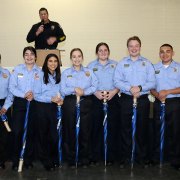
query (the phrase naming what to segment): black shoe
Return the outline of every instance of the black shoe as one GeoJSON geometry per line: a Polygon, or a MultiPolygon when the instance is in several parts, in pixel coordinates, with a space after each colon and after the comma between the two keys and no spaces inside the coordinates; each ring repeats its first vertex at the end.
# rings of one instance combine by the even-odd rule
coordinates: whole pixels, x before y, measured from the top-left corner
{"type": "Polygon", "coordinates": [[[108,166],[112,166],[113,165],[113,161],[107,161],[106,165],[108,166]]]}
{"type": "Polygon", "coordinates": [[[25,163],[24,166],[25,169],[33,169],[33,164],[31,163],[25,163]]]}
{"type": "Polygon", "coordinates": [[[12,167],[13,172],[14,171],[18,171],[18,165],[17,164],[13,164],[12,167]]]}
{"type": "Polygon", "coordinates": [[[54,171],[55,169],[54,165],[47,165],[43,167],[47,170],[45,171],[54,171]]]}
{"type": "Polygon", "coordinates": [[[121,163],[119,165],[120,169],[122,169],[126,168],[126,167],[129,163],[129,161],[127,160],[123,160],[119,162],[121,163]]]}
{"type": "Polygon", "coordinates": [[[76,163],[72,162],[69,162],[68,165],[71,169],[75,169],[76,167],[76,163]]]}
{"type": "Polygon", "coordinates": [[[90,166],[99,166],[100,165],[98,161],[91,161],[90,164],[90,166]]]}
{"type": "Polygon", "coordinates": [[[149,167],[150,163],[147,159],[146,161],[141,161],[137,162],[141,167],[145,169],[149,167]]]}
{"type": "Polygon", "coordinates": [[[171,164],[172,167],[176,170],[180,170],[180,164],[171,164]]]}
{"type": "Polygon", "coordinates": [[[0,163],[0,169],[5,169],[5,164],[4,163],[0,163]]]}

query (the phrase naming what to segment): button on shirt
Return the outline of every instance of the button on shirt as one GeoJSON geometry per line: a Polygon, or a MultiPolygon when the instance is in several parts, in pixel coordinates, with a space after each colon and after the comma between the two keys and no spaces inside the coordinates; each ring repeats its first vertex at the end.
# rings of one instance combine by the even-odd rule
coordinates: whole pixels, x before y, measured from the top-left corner
{"type": "Polygon", "coordinates": [[[75,88],[78,87],[84,90],[84,95],[90,95],[94,93],[96,91],[98,82],[97,79],[92,70],[89,69],[82,66],[81,65],[81,69],[78,71],[77,71],[72,67],[67,69],[63,71],[61,79],[61,92],[63,96],[74,95],[75,95],[75,88]]]}
{"type": "MultiPolygon", "coordinates": [[[[162,63],[163,62],[160,62],[154,65],[155,70],[156,82],[156,88],[155,88],[157,92],[162,91],[160,90],[165,90],[179,88],[180,86],[180,63],[178,63],[174,61],[172,61],[170,65],[166,68],[165,67],[162,63]]],[[[167,98],[180,97],[180,94],[169,94],[167,97],[167,98]]]]}
{"type": "Polygon", "coordinates": [[[117,87],[123,93],[130,95],[133,95],[130,93],[130,89],[132,86],[136,86],[140,85],[142,86],[142,90],[140,93],[140,95],[147,94],[149,93],[149,90],[153,89],[155,86],[155,74],[153,66],[150,61],[145,58],[141,56],[139,56],[138,60],[134,61],[131,60],[130,56],[125,58],[121,61],[118,64],[115,71],[114,82],[115,87],[117,87]]]}
{"type": "Polygon", "coordinates": [[[13,95],[10,93],[8,88],[9,84],[10,74],[8,70],[1,67],[0,68],[0,99],[5,99],[5,104],[4,102],[3,108],[7,109],[6,110],[12,105],[13,101],[13,95]]]}
{"type": "Polygon", "coordinates": [[[11,76],[10,81],[9,88],[11,93],[15,96],[19,97],[24,98],[25,94],[29,91],[32,90],[30,91],[34,92],[34,86],[37,80],[38,82],[39,78],[39,74],[41,70],[37,65],[34,65],[31,71],[28,70],[25,64],[21,64],[17,66],[16,66],[11,76]]]}
{"type": "Polygon", "coordinates": [[[100,60],[95,60],[89,64],[88,67],[88,68],[92,69],[98,80],[98,85],[97,90],[111,90],[115,89],[115,87],[113,81],[114,73],[117,63],[117,62],[112,60],[108,60],[106,64],[104,65],[103,65],[98,61],[100,60]]]}
{"type": "Polygon", "coordinates": [[[35,92],[34,99],[39,102],[50,103],[51,103],[51,99],[59,94],[60,94],[60,83],[56,84],[56,80],[55,78],[56,74],[54,72],[54,75],[49,74],[48,76],[49,78],[48,80],[50,81],[46,84],[45,84],[43,79],[44,75],[43,71],[42,73],[41,71],[40,79],[36,84],[34,90],[35,92]]]}

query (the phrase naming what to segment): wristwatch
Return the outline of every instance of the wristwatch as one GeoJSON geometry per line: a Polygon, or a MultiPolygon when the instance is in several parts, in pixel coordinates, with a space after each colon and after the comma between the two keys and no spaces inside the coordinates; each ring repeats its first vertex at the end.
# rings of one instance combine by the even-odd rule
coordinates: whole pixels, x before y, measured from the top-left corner
{"type": "Polygon", "coordinates": [[[140,90],[140,93],[142,91],[142,87],[143,86],[139,85],[138,86],[140,90]]]}

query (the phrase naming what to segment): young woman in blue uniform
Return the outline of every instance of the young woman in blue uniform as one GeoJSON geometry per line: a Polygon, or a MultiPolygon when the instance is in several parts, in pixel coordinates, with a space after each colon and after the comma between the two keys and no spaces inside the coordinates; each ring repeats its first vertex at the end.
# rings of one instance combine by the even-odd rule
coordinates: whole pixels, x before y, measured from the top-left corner
{"type": "Polygon", "coordinates": [[[39,77],[41,69],[35,64],[36,58],[36,51],[33,47],[29,46],[25,47],[23,51],[23,55],[25,63],[19,65],[15,67],[13,71],[10,79],[9,88],[14,97],[13,108],[13,115],[12,113],[13,119],[12,127],[13,137],[13,162],[12,169],[17,171],[18,165],[20,152],[22,147],[22,138],[24,126],[25,116],[26,112],[27,102],[30,101],[30,107],[28,119],[26,145],[24,161],[24,167],[27,168],[32,168],[33,166],[32,162],[33,158],[34,133],[34,121],[36,120],[35,111],[34,90],[34,86],[39,79],[39,77]]]}
{"type": "Polygon", "coordinates": [[[110,51],[108,44],[101,42],[103,43],[99,43],[96,47],[96,51],[97,59],[91,62],[88,66],[88,68],[92,69],[98,80],[98,86],[96,91],[93,96],[93,104],[92,127],[92,152],[91,163],[94,164],[99,163],[97,162],[103,159],[104,159],[102,155],[103,155],[103,122],[104,118],[103,105],[103,100],[107,101],[108,106],[107,123],[108,126],[107,131],[107,148],[108,146],[107,153],[107,165],[111,165],[114,161],[115,149],[117,150],[117,144],[115,140],[117,137],[118,114],[118,101],[119,99],[118,94],[119,90],[114,86],[113,81],[114,72],[117,64],[117,62],[113,60],[109,59],[110,51]],[[106,92],[106,95],[103,93],[106,92]]]}
{"type": "Polygon", "coordinates": [[[66,152],[69,165],[74,167],[75,163],[75,147],[76,137],[75,133],[76,125],[76,102],[77,96],[80,96],[80,121],[79,144],[79,161],[83,166],[87,166],[89,163],[88,154],[89,156],[90,129],[92,101],[90,96],[96,91],[97,85],[97,79],[93,72],[89,69],[82,66],[83,56],[81,49],[75,47],[70,53],[70,58],[72,62],[72,67],[67,69],[62,73],[61,88],[61,92],[63,96],[65,96],[64,100],[63,109],[63,113],[64,143],[64,147],[66,152]]]}
{"type": "Polygon", "coordinates": [[[57,144],[58,140],[57,129],[57,104],[62,105],[63,101],[61,98],[60,93],[60,82],[61,78],[60,67],[60,63],[58,58],[57,55],[53,54],[48,54],[44,62],[42,69],[42,71],[39,82],[35,84],[35,91],[36,109],[38,113],[37,116],[37,138],[38,138],[37,142],[38,152],[40,159],[42,162],[46,170],[54,170],[55,166],[58,162],[57,154],[58,150],[57,144]]]}

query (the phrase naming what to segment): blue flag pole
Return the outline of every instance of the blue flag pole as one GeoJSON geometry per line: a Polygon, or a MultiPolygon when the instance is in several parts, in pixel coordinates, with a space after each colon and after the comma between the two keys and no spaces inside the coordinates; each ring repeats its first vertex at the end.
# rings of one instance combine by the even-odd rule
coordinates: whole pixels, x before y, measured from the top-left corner
{"type": "MultiPolygon", "coordinates": [[[[10,128],[8,123],[6,114],[3,114],[0,116],[2,121],[3,121],[4,125],[9,133],[10,131],[11,133],[11,128],[10,128]]],[[[2,108],[0,105],[0,110],[2,108]]]]}
{"type": "Polygon", "coordinates": [[[77,96],[76,109],[76,158],[75,156],[76,167],[77,169],[78,161],[79,147],[79,137],[80,123],[80,96],[77,96]]]}
{"type": "Polygon", "coordinates": [[[61,122],[62,118],[62,114],[61,107],[59,104],[57,107],[57,116],[58,124],[57,122],[58,137],[58,149],[59,161],[59,165],[61,168],[62,162],[62,123],[61,122]]]}
{"type": "Polygon", "coordinates": [[[162,168],[163,163],[163,159],[164,145],[164,138],[165,124],[165,102],[161,102],[160,107],[161,107],[160,116],[160,121],[161,125],[160,130],[160,168],[162,168]]]}
{"type": "Polygon", "coordinates": [[[27,132],[28,118],[30,105],[30,101],[27,101],[26,112],[24,126],[24,131],[22,141],[22,147],[19,160],[18,172],[22,172],[22,168],[24,159],[24,155],[26,146],[26,138],[27,132]]]}
{"type": "Polygon", "coordinates": [[[136,126],[137,112],[137,99],[135,96],[133,99],[133,109],[132,124],[132,147],[131,162],[131,169],[133,169],[134,163],[135,149],[136,142],[135,141],[136,126]]]}
{"type": "MultiPolygon", "coordinates": [[[[107,110],[108,106],[107,101],[106,99],[103,100],[103,104],[104,118],[103,124],[104,128],[104,162],[106,164],[104,164],[106,168],[107,162],[107,132],[108,134],[107,127],[107,110]]],[[[106,93],[108,92],[104,91],[104,95],[108,94],[106,93]]]]}

